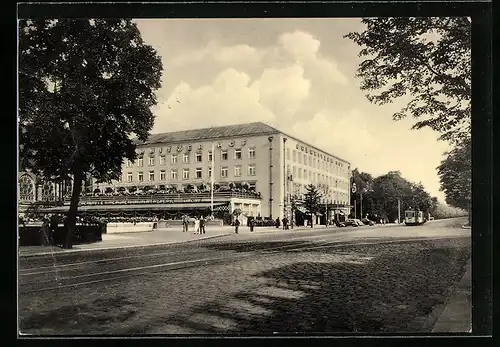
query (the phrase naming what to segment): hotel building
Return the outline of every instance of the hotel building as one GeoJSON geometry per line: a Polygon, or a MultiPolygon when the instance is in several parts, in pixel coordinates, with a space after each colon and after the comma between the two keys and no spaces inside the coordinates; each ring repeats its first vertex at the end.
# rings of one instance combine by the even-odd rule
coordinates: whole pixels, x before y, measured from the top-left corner
{"type": "Polygon", "coordinates": [[[323,195],[323,203],[343,214],[349,214],[349,191],[350,163],[336,155],[324,151],[268,125],[261,122],[172,132],[151,135],[145,143],[138,143],[138,158],[133,162],[126,160],[123,165],[121,178],[111,184],[94,182],[92,189],[98,189],[104,193],[107,188],[153,186],[175,186],[179,191],[190,185],[197,187],[203,184],[209,187],[213,176],[214,182],[219,186],[226,186],[232,183],[237,186],[245,182],[262,195],[259,206],[237,200],[233,207],[241,208],[243,212],[248,215],[276,218],[289,217],[291,198],[295,200],[299,209],[308,184],[312,183],[318,186],[323,195]]]}

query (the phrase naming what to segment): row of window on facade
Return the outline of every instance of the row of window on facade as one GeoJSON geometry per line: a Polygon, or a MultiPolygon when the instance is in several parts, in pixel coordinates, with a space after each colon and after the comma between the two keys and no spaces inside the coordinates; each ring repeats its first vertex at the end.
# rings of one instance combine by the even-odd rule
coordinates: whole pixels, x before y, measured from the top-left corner
{"type": "Polygon", "coordinates": [[[300,168],[293,166],[291,173],[290,171],[290,165],[287,165],[287,171],[291,174],[293,179],[310,180],[308,181],[316,183],[319,182],[328,182],[331,186],[335,185],[338,187],[346,189],[348,188],[348,184],[346,180],[339,179],[335,179],[334,177],[323,174],[317,173],[300,168]]]}
{"type": "MultiPolygon", "coordinates": [[[[243,154],[242,149],[234,149],[233,156],[234,160],[239,160],[243,159],[243,154]]],[[[201,163],[203,160],[203,152],[194,152],[194,163],[201,163]]],[[[229,155],[228,150],[220,150],[220,160],[225,161],[229,159],[229,155]]],[[[170,164],[177,164],[179,161],[179,154],[170,154],[170,164]]],[[[256,153],[255,148],[248,148],[248,159],[256,159],[256,153]]],[[[190,153],[182,153],[182,163],[186,164],[190,163],[190,153]]],[[[166,155],[164,154],[159,156],[159,165],[166,165],[166,155]]],[[[144,157],[140,157],[136,160],[138,168],[144,166],[144,157]]],[[[148,158],[148,166],[155,166],[155,158],[156,157],[152,156],[148,158]]],[[[133,167],[134,163],[128,159],[125,167],[133,167]]],[[[212,161],[212,151],[208,152],[207,160],[210,162],[212,161]]]]}
{"type": "MultiPolygon", "coordinates": [[[[249,164],[247,167],[247,176],[256,176],[256,164],[249,164]]],[[[235,165],[233,169],[233,177],[242,177],[242,165],[235,165]]],[[[170,169],[170,180],[179,180],[179,169],[170,169]]],[[[187,180],[191,178],[190,174],[192,169],[186,168],[182,168],[182,179],[187,180]]],[[[194,171],[195,176],[193,177],[196,179],[203,179],[203,168],[196,168],[194,171]]],[[[221,167],[220,172],[220,178],[228,178],[229,169],[228,167],[221,167]]],[[[160,170],[159,181],[167,181],[167,170],[160,170]]],[[[143,182],[145,178],[143,172],[137,172],[137,182],[143,182]]],[[[149,171],[148,181],[155,181],[155,171],[149,171]]],[[[129,182],[133,182],[133,173],[128,171],[126,181],[129,182]]],[[[210,178],[212,177],[212,169],[210,166],[207,171],[207,177],[210,178]]]]}
{"type": "MultiPolygon", "coordinates": [[[[342,163],[337,161],[333,162],[326,162],[326,156],[323,160],[317,159],[310,154],[305,153],[301,153],[296,150],[293,150],[292,161],[300,164],[307,165],[313,168],[319,169],[333,173],[334,171],[339,172],[344,172],[343,165],[342,163]]],[[[290,148],[287,148],[287,160],[290,160],[290,152],[291,152],[290,148]]]]}

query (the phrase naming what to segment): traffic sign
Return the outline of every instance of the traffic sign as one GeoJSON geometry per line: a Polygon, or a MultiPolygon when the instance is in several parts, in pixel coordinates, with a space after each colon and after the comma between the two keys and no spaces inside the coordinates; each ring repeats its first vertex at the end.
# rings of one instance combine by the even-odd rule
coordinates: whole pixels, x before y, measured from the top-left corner
{"type": "Polygon", "coordinates": [[[356,187],[356,183],[354,183],[353,182],[352,187],[351,189],[352,193],[356,193],[357,188],[356,187]]]}

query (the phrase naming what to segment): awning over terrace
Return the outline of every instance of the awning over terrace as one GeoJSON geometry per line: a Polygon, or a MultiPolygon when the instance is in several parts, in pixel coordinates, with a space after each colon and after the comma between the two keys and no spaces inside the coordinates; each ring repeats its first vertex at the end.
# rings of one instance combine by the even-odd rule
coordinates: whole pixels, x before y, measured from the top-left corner
{"type": "MultiPolygon", "coordinates": [[[[117,205],[89,205],[79,206],[78,211],[82,212],[105,211],[118,211],[149,210],[153,211],[174,210],[185,210],[204,209],[212,207],[210,203],[177,203],[172,204],[139,204],[117,205]]],[[[62,206],[58,207],[46,208],[40,210],[43,212],[54,213],[64,213],[69,210],[69,206],[62,206]]],[[[227,204],[214,204],[214,211],[218,210],[223,211],[225,207],[227,212],[229,208],[227,204]]]]}

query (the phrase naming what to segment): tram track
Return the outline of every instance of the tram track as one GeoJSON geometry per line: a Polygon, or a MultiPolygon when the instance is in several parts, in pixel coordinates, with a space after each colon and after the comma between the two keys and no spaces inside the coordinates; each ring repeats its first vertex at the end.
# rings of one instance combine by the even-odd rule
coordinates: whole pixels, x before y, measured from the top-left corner
{"type": "MultiPolygon", "coordinates": [[[[353,246],[371,245],[385,243],[418,242],[443,239],[443,237],[416,237],[404,239],[388,240],[383,238],[367,242],[336,240],[318,242],[306,241],[290,245],[275,246],[240,252],[226,250],[220,251],[209,250],[205,249],[189,253],[193,256],[205,254],[204,258],[185,259],[174,261],[159,258],[159,254],[152,254],[147,257],[159,260],[153,263],[147,263],[139,267],[136,263],[130,263],[129,257],[122,257],[111,259],[79,263],[77,268],[73,268],[67,264],[63,267],[55,267],[49,270],[47,267],[39,268],[43,271],[31,271],[35,269],[26,269],[20,273],[19,294],[27,294],[90,285],[97,283],[121,280],[135,276],[147,276],[159,272],[166,272],[196,267],[222,264],[260,255],[269,255],[283,252],[290,253],[308,251],[332,249],[353,246]],[[101,267],[97,267],[99,271],[97,272],[71,274],[72,271],[87,269],[86,265],[97,264],[102,261],[109,262],[110,268],[104,271],[101,267]],[[113,261],[118,264],[118,268],[113,268],[113,261]],[[121,264],[119,262],[127,259],[129,261],[121,264]]],[[[164,256],[169,253],[159,253],[164,256]]]]}

